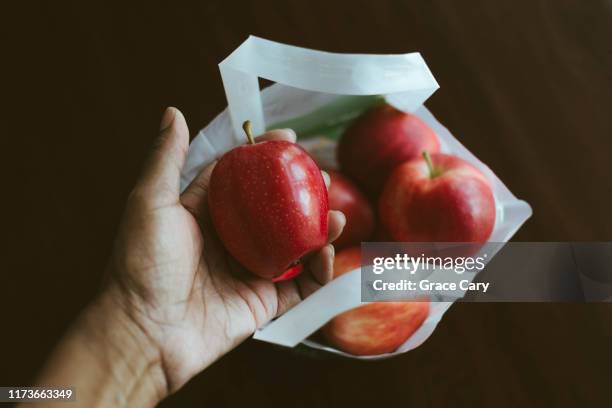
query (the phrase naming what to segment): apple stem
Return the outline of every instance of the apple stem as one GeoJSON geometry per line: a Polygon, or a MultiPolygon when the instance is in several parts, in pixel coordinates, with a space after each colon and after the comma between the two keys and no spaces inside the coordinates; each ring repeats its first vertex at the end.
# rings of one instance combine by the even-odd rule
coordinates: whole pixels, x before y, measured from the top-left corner
{"type": "Polygon", "coordinates": [[[430,178],[434,178],[439,175],[439,173],[435,168],[431,159],[431,157],[428,151],[424,150],[422,154],[425,161],[429,170],[430,176],[430,178]]]}
{"type": "Polygon", "coordinates": [[[249,144],[255,144],[255,142],[252,133],[252,129],[250,120],[246,120],[243,124],[243,126],[242,126],[247,138],[249,144]]]}

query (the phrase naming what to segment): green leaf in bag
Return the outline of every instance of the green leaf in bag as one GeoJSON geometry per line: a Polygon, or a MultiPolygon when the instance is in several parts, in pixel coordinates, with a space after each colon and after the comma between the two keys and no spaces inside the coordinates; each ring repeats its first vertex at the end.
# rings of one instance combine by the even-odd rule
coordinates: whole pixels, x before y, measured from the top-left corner
{"type": "Polygon", "coordinates": [[[319,108],[308,114],[270,125],[267,129],[292,128],[301,139],[317,136],[324,136],[331,139],[336,140],[341,136],[347,126],[362,113],[370,107],[384,102],[384,97],[377,95],[373,96],[341,96],[333,102],[319,108]]]}

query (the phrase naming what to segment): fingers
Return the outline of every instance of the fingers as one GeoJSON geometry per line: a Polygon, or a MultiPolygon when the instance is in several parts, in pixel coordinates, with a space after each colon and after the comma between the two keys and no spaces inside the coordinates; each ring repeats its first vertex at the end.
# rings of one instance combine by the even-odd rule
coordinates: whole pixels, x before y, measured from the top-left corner
{"type": "MultiPolygon", "coordinates": [[[[281,315],[305,298],[333,279],[333,267],[335,252],[333,245],[328,244],[310,258],[306,266],[306,270],[295,279],[283,281],[276,283],[278,294],[278,304],[277,315],[281,315]]],[[[328,240],[331,242],[336,239],[341,233],[346,221],[344,214],[339,211],[330,211],[328,215],[328,240]]]]}
{"type": "Polygon", "coordinates": [[[254,139],[258,142],[264,141],[279,140],[289,141],[287,142],[295,143],[297,139],[296,134],[292,129],[273,129],[254,139]]]}
{"type": "Polygon", "coordinates": [[[298,287],[297,283],[295,279],[291,280],[287,280],[276,283],[277,295],[277,299],[278,303],[276,312],[278,317],[283,314],[302,300],[298,287]]]}
{"type": "Polygon", "coordinates": [[[160,133],[155,143],[152,151],[145,165],[142,175],[135,188],[133,193],[148,205],[159,207],[178,203],[180,188],[180,173],[184,163],[189,143],[189,131],[185,120],[181,112],[177,108],[170,107],[164,112],[160,126],[160,133]]]}
{"type": "MultiPolygon", "coordinates": [[[[333,267],[335,252],[333,245],[328,244],[310,258],[308,265],[308,270],[303,273],[295,279],[297,283],[300,293],[302,299],[308,296],[333,279],[333,267]]],[[[341,233],[346,222],[346,218],[342,212],[333,210],[328,212],[328,242],[333,242],[341,233]]]]}
{"type": "Polygon", "coordinates": [[[305,298],[312,294],[325,284],[332,280],[333,276],[333,271],[334,249],[332,245],[328,244],[315,254],[310,260],[305,271],[296,278],[291,280],[287,280],[276,283],[277,287],[278,304],[277,315],[281,315],[305,298]]]}
{"type": "MultiPolygon", "coordinates": [[[[312,257],[309,263],[309,268],[314,281],[319,285],[324,285],[333,279],[333,267],[335,252],[334,245],[328,244],[312,257]]],[[[303,274],[300,276],[309,275],[307,274],[303,274]]]]}
{"type": "Polygon", "coordinates": [[[180,202],[200,223],[204,220],[208,214],[208,203],[207,198],[210,179],[217,161],[215,161],[204,168],[180,196],[180,202]]]}
{"type": "MultiPolygon", "coordinates": [[[[208,189],[212,172],[214,168],[215,162],[203,169],[197,177],[193,180],[180,197],[181,204],[187,209],[201,222],[207,215],[207,199],[208,189]]],[[[276,140],[284,140],[292,143],[296,141],[296,135],[294,131],[290,129],[279,129],[272,130],[256,138],[257,142],[276,140]]]]}
{"type": "Polygon", "coordinates": [[[276,283],[277,287],[278,304],[277,315],[281,315],[307,297],[316,291],[333,278],[333,268],[334,250],[333,246],[328,244],[310,259],[306,270],[295,279],[283,281],[276,283]]]}
{"type": "Polygon", "coordinates": [[[340,211],[334,210],[330,210],[328,214],[328,242],[332,242],[336,240],[340,235],[346,223],[346,218],[344,214],[340,211]]]}

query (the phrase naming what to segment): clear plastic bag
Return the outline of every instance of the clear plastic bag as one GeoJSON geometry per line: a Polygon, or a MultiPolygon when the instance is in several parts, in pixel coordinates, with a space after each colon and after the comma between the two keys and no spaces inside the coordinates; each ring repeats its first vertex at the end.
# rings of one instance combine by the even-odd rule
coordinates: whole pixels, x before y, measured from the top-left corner
{"type": "MultiPolygon", "coordinates": [[[[531,215],[532,211],[527,203],[516,198],[493,172],[457,140],[431,113],[422,103],[439,87],[419,53],[395,55],[336,54],[299,48],[254,37],[250,37],[219,65],[229,106],[197,135],[190,147],[181,180],[183,190],[203,167],[234,147],[245,142],[241,127],[244,120],[251,120],[255,134],[263,133],[267,127],[294,125],[303,128],[301,134],[317,135],[318,129],[338,129],[358,112],[372,103],[372,97],[382,96],[396,108],[414,113],[426,122],[440,137],[442,152],[451,153],[465,159],[481,170],[490,181],[495,196],[497,209],[496,224],[490,242],[507,242],[531,215]],[[260,92],[258,77],[276,82],[260,92]]],[[[290,347],[302,343],[310,347],[360,359],[380,359],[408,351],[420,345],[429,337],[452,302],[432,302],[428,318],[419,329],[393,353],[374,356],[354,356],[307,338],[334,316],[361,304],[360,279],[359,270],[354,270],[331,282],[283,315],[255,333],[255,339],[290,347]]],[[[302,143],[316,150],[315,155],[333,162],[335,143],[314,143],[310,140],[302,143]]],[[[324,132],[328,136],[336,131],[324,132]]]]}

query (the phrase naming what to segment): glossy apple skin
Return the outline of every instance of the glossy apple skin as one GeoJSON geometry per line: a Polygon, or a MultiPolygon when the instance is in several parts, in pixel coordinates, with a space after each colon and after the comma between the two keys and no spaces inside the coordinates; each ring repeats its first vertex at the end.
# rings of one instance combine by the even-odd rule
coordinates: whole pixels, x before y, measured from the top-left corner
{"type": "Polygon", "coordinates": [[[279,277],[290,269],[288,277],[292,277],[302,269],[290,267],[308,253],[323,247],[327,243],[328,225],[328,195],[320,169],[308,154],[296,144],[284,141],[267,141],[259,143],[240,146],[226,153],[216,165],[212,173],[208,200],[211,217],[219,238],[232,256],[249,271],[263,278],[272,279],[279,277]]]}
{"type": "Polygon", "coordinates": [[[492,232],[496,217],[494,196],[489,183],[485,176],[475,167],[458,157],[444,154],[435,154],[430,156],[434,167],[441,173],[432,179],[425,159],[420,158],[407,162],[396,168],[387,181],[379,200],[379,214],[381,222],[394,241],[405,242],[487,242],[492,232]]]}
{"type": "MultiPolygon", "coordinates": [[[[412,302],[376,302],[367,304],[343,313],[335,317],[323,327],[322,333],[331,344],[344,351],[356,355],[375,355],[393,352],[411,336],[422,324],[429,314],[429,300],[412,302]]],[[[361,266],[360,247],[351,247],[340,252],[336,255],[334,263],[334,278],[361,266]]]]}
{"type": "Polygon", "coordinates": [[[342,211],[346,218],[346,223],[341,234],[333,244],[338,250],[349,246],[359,245],[362,241],[366,241],[371,236],[374,229],[375,220],[373,211],[367,199],[352,182],[336,171],[326,170],[330,177],[330,185],[328,193],[330,209],[342,211]]]}
{"type": "Polygon", "coordinates": [[[342,136],[338,146],[338,161],[342,172],[353,179],[370,195],[376,195],[382,189],[387,178],[396,167],[406,161],[420,156],[424,150],[434,153],[438,152],[440,148],[439,139],[433,130],[418,117],[412,114],[403,112],[387,104],[383,104],[370,109],[352,123],[342,136]]]}

